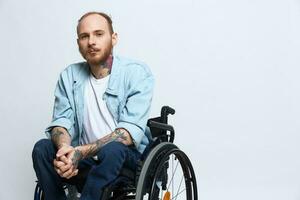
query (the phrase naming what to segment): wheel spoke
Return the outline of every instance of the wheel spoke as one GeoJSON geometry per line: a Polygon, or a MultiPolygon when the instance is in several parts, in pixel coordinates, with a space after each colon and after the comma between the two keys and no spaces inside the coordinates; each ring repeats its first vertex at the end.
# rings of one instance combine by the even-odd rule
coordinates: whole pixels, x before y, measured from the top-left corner
{"type": "Polygon", "coordinates": [[[184,177],[182,176],[180,183],[178,187],[176,198],[176,200],[177,200],[177,198],[179,190],[181,187],[182,182],[184,177]]]}
{"type": "Polygon", "coordinates": [[[173,173],[172,171],[172,176],[169,184],[167,188],[167,190],[169,190],[170,184],[173,183],[173,179],[178,166],[179,163],[178,160],[175,168],[175,170],[173,173]]]}
{"type": "MultiPolygon", "coordinates": [[[[174,159],[172,159],[172,174],[176,174],[174,172],[174,164],[173,166],[174,162],[174,159]]],[[[174,182],[172,180],[172,195],[174,192],[174,182]]],[[[173,156],[174,158],[174,155],[173,156]]]]}
{"type": "Polygon", "coordinates": [[[161,198],[160,199],[162,200],[163,198],[163,191],[161,189],[161,198]]]}
{"type": "Polygon", "coordinates": [[[170,200],[173,200],[175,197],[177,199],[178,194],[179,195],[183,192],[187,190],[185,189],[181,191],[177,194],[176,195],[176,196],[172,197],[172,199],[170,200]]]}

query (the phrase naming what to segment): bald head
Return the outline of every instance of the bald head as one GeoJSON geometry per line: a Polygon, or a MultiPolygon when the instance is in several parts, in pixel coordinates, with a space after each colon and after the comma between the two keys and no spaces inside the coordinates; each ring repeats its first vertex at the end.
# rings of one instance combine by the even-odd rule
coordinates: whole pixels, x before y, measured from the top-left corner
{"type": "MultiPolygon", "coordinates": [[[[106,13],[100,12],[89,12],[85,14],[78,20],[77,31],[77,35],[79,35],[81,23],[83,21],[88,17],[92,15],[94,15],[99,16],[94,19],[96,19],[97,18],[101,20],[101,18],[105,18],[104,19],[107,25],[108,29],[110,33],[111,34],[115,33],[114,32],[112,24],[112,20],[110,16],[109,17],[106,13]]],[[[103,19],[102,20],[103,22],[103,19]]]]}

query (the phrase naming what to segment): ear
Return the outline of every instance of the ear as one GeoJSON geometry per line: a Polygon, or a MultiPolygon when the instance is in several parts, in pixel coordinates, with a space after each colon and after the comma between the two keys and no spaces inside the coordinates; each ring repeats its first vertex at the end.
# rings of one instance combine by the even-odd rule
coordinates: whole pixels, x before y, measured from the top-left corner
{"type": "Polygon", "coordinates": [[[113,33],[112,36],[112,45],[115,46],[117,44],[118,40],[118,34],[117,33],[113,33]]]}
{"type": "Polygon", "coordinates": [[[77,44],[79,48],[79,38],[77,38],[77,44]]]}

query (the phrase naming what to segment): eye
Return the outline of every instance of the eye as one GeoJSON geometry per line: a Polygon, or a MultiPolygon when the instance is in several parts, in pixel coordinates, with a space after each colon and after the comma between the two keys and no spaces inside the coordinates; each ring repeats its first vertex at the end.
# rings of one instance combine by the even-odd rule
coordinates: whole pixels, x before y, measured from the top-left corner
{"type": "Polygon", "coordinates": [[[80,40],[84,40],[88,38],[88,36],[86,35],[82,35],[81,37],[80,35],[80,40]]]}
{"type": "Polygon", "coordinates": [[[100,37],[104,34],[102,33],[96,33],[97,38],[98,37],[100,37]]]}

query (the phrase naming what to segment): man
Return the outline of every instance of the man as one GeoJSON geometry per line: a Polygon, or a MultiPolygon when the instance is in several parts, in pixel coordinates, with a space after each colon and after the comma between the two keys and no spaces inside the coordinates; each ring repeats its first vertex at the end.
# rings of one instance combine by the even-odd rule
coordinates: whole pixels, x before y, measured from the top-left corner
{"type": "Polygon", "coordinates": [[[117,34],[113,31],[112,22],[109,16],[104,13],[90,12],[80,18],[77,28],[79,50],[86,62],[72,64],[62,72],[58,81],[55,92],[55,99],[52,123],[47,127],[46,132],[50,139],[42,139],[35,144],[32,155],[34,168],[39,182],[47,200],[54,200],[67,199],[62,186],[65,182],[74,184],[81,189],[81,200],[96,200],[101,198],[103,188],[114,181],[123,167],[135,168],[138,159],[148,143],[148,139],[145,133],[146,123],[149,116],[154,80],[149,68],[143,63],[113,55],[112,51],[117,42],[117,34]]]}

